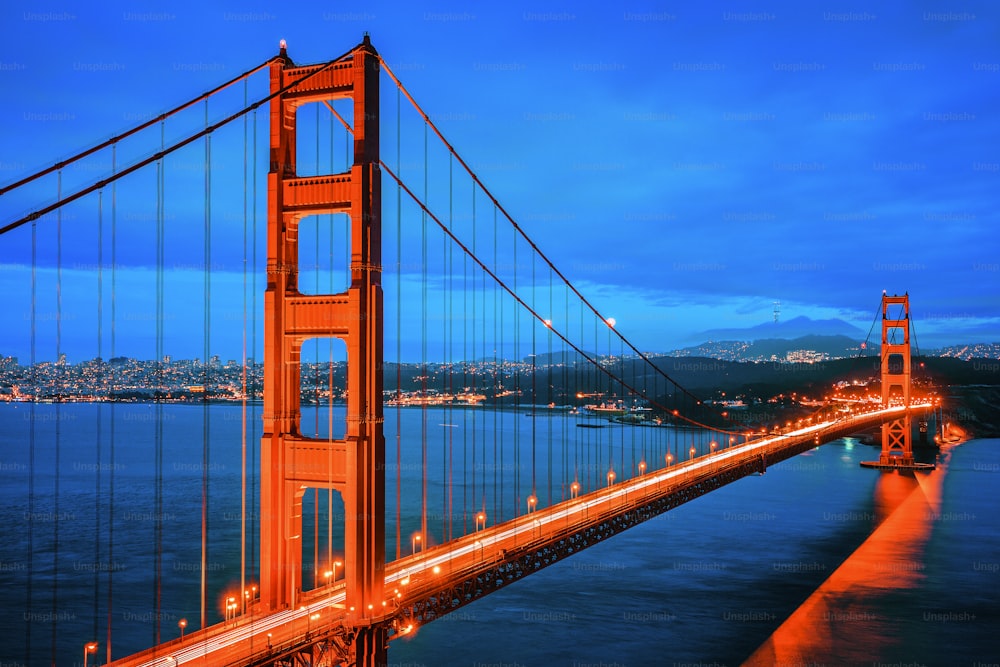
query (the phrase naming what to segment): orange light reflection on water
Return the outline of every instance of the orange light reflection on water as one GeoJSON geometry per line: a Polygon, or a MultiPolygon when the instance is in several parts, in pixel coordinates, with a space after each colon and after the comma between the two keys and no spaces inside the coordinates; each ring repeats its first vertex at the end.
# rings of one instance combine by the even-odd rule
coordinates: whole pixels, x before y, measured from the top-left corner
{"type": "Polygon", "coordinates": [[[870,663],[884,653],[885,648],[899,641],[895,634],[896,620],[872,611],[880,607],[875,602],[894,591],[911,588],[924,576],[924,551],[940,507],[941,489],[946,467],[943,460],[930,473],[903,471],[881,473],[876,485],[874,521],[878,525],[868,539],[746,660],[745,665],[806,664],[849,664],[870,663]]]}

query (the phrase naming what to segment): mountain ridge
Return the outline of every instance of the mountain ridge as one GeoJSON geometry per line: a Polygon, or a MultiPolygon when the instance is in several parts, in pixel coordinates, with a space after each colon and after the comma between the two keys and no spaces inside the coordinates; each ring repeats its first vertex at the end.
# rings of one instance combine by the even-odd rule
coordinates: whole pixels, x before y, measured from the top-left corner
{"type": "Polygon", "coordinates": [[[786,321],[768,322],[744,328],[723,328],[706,330],[687,338],[693,342],[700,338],[701,342],[711,342],[731,340],[752,342],[763,339],[783,339],[788,340],[800,338],[804,336],[845,336],[857,341],[865,340],[866,335],[863,330],[843,320],[835,318],[817,320],[804,316],[799,316],[786,321]]]}

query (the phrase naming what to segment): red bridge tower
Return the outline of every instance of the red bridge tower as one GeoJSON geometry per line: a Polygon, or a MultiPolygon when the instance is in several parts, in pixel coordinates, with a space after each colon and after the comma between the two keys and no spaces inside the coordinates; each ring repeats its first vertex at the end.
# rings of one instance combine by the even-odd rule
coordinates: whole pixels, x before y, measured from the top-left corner
{"type": "Polygon", "coordinates": [[[267,282],[265,299],[264,401],[260,496],[261,510],[261,603],[268,612],[297,605],[302,587],[302,499],[306,489],[336,489],[343,497],[345,512],[345,579],[349,623],[358,665],[385,664],[387,636],[382,620],[385,548],[383,407],[382,398],[383,296],[381,286],[381,203],[379,157],[379,58],[366,35],[363,42],[335,64],[295,66],[282,47],[280,55],[270,66],[270,90],[275,96],[270,103],[270,168],[268,178],[267,282]],[[300,434],[300,353],[304,339],[333,336],[346,341],[348,370],[346,431],[343,440],[320,440],[300,434]],[[348,173],[303,177],[296,175],[296,110],[302,105],[346,98],[353,100],[354,161],[348,173]],[[346,292],[329,295],[302,295],[298,289],[298,228],[304,216],[349,213],[351,228],[350,285],[346,292]]]}

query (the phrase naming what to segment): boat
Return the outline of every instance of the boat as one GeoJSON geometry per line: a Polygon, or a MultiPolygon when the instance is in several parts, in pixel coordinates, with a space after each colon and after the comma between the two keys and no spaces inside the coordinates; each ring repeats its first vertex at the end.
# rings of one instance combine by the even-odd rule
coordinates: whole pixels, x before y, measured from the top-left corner
{"type": "Polygon", "coordinates": [[[602,416],[611,417],[624,415],[627,411],[621,400],[614,402],[603,402],[599,405],[595,404],[584,405],[584,409],[591,413],[602,416]]]}

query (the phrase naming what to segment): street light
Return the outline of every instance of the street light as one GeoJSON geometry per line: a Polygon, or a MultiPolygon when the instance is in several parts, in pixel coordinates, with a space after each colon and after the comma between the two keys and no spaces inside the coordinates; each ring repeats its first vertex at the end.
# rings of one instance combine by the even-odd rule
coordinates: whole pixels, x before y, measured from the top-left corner
{"type": "Polygon", "coordinates": [[[575,481],[570,485],[571,494],[571,498],[576,498],[578,494],[580,487],[579,482],[575,481]]]}
{"type": "Polygon", "coordinates": [[[225,621],[227,622],[232,619],[235,619],[235,611],[237,608],[236,601],[235,603],[236,598],[231,596],[226,598],[225,613],[225,621]]]}
{"type": "Polygon", "coordinates": [[[646,469],[646,464],[644,460],[641,460],[638,465],[639,469],[640,475],[643,475],[646,469]]]}
{"type": "Polygon", "coordinates": [[[180,637],[183,641],[184,633],[185,629],[187,625],[186,619],[182,618],[178,621],[178,626],[180,630],[180,637]]]}
{"type": "Polygon", "coordinates": [[[607,475],[608,485],[611,486],[614,482],[616,475],[613,469],[609,470],[609,471],[607,475]]]}
{"type": "Polygon", "coordinates": [[[695,455],[696,451],[696,449],[693,445],[690,450],[690,457],[693,459],[695,455]]]}
{"type": "Polygon", "coordinates": [[[528,513],[533,512],[537,503],[537,497],[532,493],[527,499],[528,513]]]}
{"type": "Polygon", "coordinates": [[[421,535],[417,534],[411,539],[411,553],[416,555],[417,551],[417,545],[421,543],[421,535]]]}
{"type": "Polygon", "coordinates": [[[711,441],[710,444],[710,453],[713,454],[717,446],[717,444],[715,441],[711,441]]]}
{"type": "Polygon", "coordinates": [[[87,667],[88,661],[88,654],[96,652],[98,646],[98,642],[90,642],[84,645],[84,659],[83,663],[84,667],[87,667]]]}
{"type": "Polygon", "coordinates": [[[480,511],[476,516],[476,531],[478,532],[480,529],[480,523],[482,523],[482,528],[485,529],[486,518],[486,514],[484,511],[480,511]]]}
{"type": "Polygon", "coordinates": [[[671,453],[667,453],[665,456],[666,465],[669,467],[672,463],[673,457],[671,453]]]}

